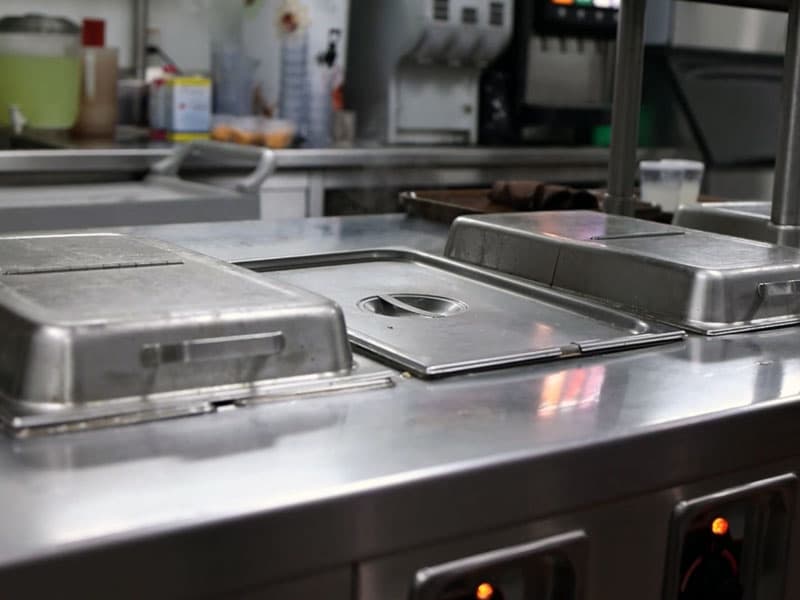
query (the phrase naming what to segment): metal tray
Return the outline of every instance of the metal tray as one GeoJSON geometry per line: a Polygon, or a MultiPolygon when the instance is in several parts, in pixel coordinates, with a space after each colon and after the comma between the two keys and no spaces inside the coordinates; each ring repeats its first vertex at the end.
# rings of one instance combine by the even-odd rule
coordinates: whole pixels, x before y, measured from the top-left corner
{"type": "MultiPolygon", "coordinates": [[[[469,188],[471,189],[433,190],[425,190],[407,191],[399,193],[399,202],[409,215],[443,223],[450,225],[456,218],[463,215],[520,212],[511,206],[494,202],[489,198],[491,188],[469,188]]],[[[668,222],[672,215],[663,212],[658,206],[637,202],[635,209],[635,217],[660,222],[668,222]]],[[[600,193],[599,189],[592,192],[600,193]]]]}
{"type": "Polygon", "coordinates": [[[85,421],[139,420],[209,410],[208,400],[249,398],[259,391],[258,382],[349,375],[352,359],[341,310],[329,300],[213,259],[158,242],[111,234],[0,236],[0,385],[0,413],[12,430],[85,421]]]}
{"type": "Polygon", "coordinates": [[[142,180],[73,184],[40,184],[0,188],[0,232],[39,231],[58,229],[122,226],[257,219],[260,215],[259,191],[262,183],[274,170],[274,152],[268,149],[200,141],[187,145],[179,145],[169,157],[155,164],[142,180]],[[237,158],[259,163],[253,173],[239,181],[232,189],[184,180],[178,176],[184,162],[191,154],[222,161],[237,158]]]}
{"type": "Polygon", "coordinates": [[[601,300],[614,306],[708,335],[737,332],[800,323],[800,251],[738,238],[587,211],[527,213],[458,218],[451,228],[445,254],[450,258],[487,267],[601,300]]]}
{"type": "Polygon", "coordinates": [[[405,250],[374,250],[239,263],[243,266],[334,299],[344,312],[351,341],[356,346],[422,377],[426,377],[625,348],[682,339],[684,332],[666,326],[650,323],[606,307],[534,284],[519,281],[447,259],[405,250]]]}

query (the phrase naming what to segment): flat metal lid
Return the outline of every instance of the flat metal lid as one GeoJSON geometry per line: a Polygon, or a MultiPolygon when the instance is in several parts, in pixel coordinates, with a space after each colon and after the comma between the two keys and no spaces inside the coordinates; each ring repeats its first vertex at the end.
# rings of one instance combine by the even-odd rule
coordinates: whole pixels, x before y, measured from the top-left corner
{"type": "Polygon", "coordinates": [[[683,331],[652,323],[540,286],[523,283],[438,257],[406,251],[377,250],[306,258],[269,261],[258,268],[290,284],[300,286],[336,300],[344,312],[351,340],[355,345],[421,376],[432,376],[571,356],[681,339],[683,331]]]}
{"type": "Polygon", "coordinates": [[[708,334],[731,333],[800,322],[800,251],[791,248],[596,212],[576,211],[463,217],[456,220],[451,228],[445,254],[451,257],[596,298],[631,311],[708,334]]]}
{"type": "Polygon", "coordinates": [[[184,262],[173,253],[136,239],[105,235],[55,235],[47,236],[7,238],[2,240],[2,263],[0,263],[0,275],[17,275],[52,272],[83,271],[177,264],[184,262]]]}
{"type": "Polygon", "coordinates": [[[248,385],[252,382],[322,373],[345,373],[351,366],[351,357],[342,315],[334,303],[311,293],[259,277],[245,270],[159,242],[109,234],[0,236],[0,349],[0,398],[7,412],[10,405],[41,406],[51,410],[68,410],[71,406],[123,399],[150,399],[173,393],[198,393],[225,386],[248,385]]]}

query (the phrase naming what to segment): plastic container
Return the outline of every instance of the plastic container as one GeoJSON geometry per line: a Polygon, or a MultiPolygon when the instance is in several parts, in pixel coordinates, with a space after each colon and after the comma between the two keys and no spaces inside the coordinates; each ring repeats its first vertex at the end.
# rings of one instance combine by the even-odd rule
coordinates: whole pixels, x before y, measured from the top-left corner
{"type": "Polygon", "coordinates": [[[243,116],[252,113],[254,82],[254,74],[259,62],[247,57],[242,48],[233,44],[216,44],[212,51],[213,104],[215,113],[243,116]]]}
{"type": "Polygon", "coordinates": [[[244,117],[229,115],[213,115],[211,136],[213,140],[225,141],[247,145],[261,145],[276,149],[286,148],[292,145],[296,132],[294,122],[253,116],[244,117]]]}
{"type": "Polygon", "coordinates": [[[244,117],[233,117],[230,122],[230,141],[240,144],[247,145],[263,145],[262,118],[255,116],[246,116],[244,117]]]}
{"type": "Polygon", "coordinates": [[[642,200],[646,203],[659,206],[666,212],[674,212],[680,205],[696,203],[699,197],[704,169],[704,164],[699,161],[695,161],[679,159],[664,159],[657,161],[640,161],[640,176],[642,200]]]}
{"type": "Polygon", "coordinates": [[[286,35],[282,40],[280,70],[280,88],[279,117],[294,122],[300,137],[307,138],[309,134],[311,107],[311,89],[308,70],[309,52],[308,31],[304,29],[286,35]]]}
{"type": "Polygon", "coordinates": [[[196,140],[209,139],[212,126],[212,81],[207,77],[180,74],[176,66],[168,62],[160,66],[152,65],[148,67],[149,94],[148,111],[148,121],[151,139],[167,140],[177,142],[190,142],[196,140]]]}
{"type": "Polygon", "coordinates": [[[80,26],[66,19],[33,14],[0,18],[0,125],[10,125],[12,111],[30,127],[39,129],[64,130],[71,128],[77,119],[79,106],[80,68],[80,26]]]}
{"type": "Polygon", "coordinates": [[[211,139],[216,141],[229,142],[233,141],[233,136],[235,117],[227,114],[216,114],[212,116],[211,139]]]}
{"type": "Polygon", "coordinates": [[[187,76],[181,75],[172,77],[166,81],[166,103],[167,139],[171,141],[184,142],[209,138],[212,126],[211,115],[211,79],[201,76],[187,76]]]}
{"type": "Polygon", "coordinates": [[[82,33],[83,50],[81,60],[82,64],[81,95],[79,115],[73,131],[77,135],[83,137],[109,138],[114,137],[118,114],[117,91],[118,69],[118,53],[116,48],[105,48],[105,22],[97,19],[84,19],[82,33]]]}
{"type": "Polygon", "coordinates": [[[171,78],[177,76],[177,69],[172,65],[166,65],[160,69],[160,73],[149,82],[147,95],[148,107],[147,113],[151,139],[164,140],[167,138],[167,132],[169,124],[170,101],[168,83],[171,78]]]}
{"type": "Polygon", "coordinates": [[[274,119],[265,119],[263,125],[263,142],[265,146],[275,149],[287,148],[291,146],[294,140],[296,133],[296,126],[290,121],[274,119]]]}

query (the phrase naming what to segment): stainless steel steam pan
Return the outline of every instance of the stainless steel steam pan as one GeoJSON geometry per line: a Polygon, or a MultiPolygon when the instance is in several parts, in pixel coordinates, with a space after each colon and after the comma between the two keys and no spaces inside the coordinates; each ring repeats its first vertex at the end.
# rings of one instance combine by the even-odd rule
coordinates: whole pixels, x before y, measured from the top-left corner
{"type": "Polygon", "coordinates": [[[525,213],[462,217],[456,220],[451,228],[445,254],[453,259],[479,265],[600,300],[614,306],[708,335],[731,333],[800,323],[800,251],[759,242],[595,212],[577,211],[569,213],[525,213]]]}
{"type": "Polygon", "coordinates": [[[289,284],[303,287],[335,300],[344,312],[350,338],[354,345],[422,377],[426,377],[613,350],[682,339],[683,331],[646,321],[580,298],[453,261],[421,253],[402,250],[375,250],[239,263],[289,284]]]}
{"type": "Polygon", "coordinates": [[[352,359],[341,310],[331,301],[219,261],[159,242],[109,234],[0,236],[0,412],[7,426],[17,430],[89,422],[124,422],[211,410],[209,400],[246,398],[262,391],[263,381],[283,382],[312,377],[341,376],[350,372],[352,359]]]}

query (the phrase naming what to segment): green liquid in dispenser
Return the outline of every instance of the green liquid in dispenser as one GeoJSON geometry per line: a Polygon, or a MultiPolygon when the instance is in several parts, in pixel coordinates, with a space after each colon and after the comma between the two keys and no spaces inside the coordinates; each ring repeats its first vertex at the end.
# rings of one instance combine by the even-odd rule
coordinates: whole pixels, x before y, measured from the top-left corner
{"type": "Polygon", "coordinates": [[[36,128],[55,129],[67,129],[73,125],[77,117],[79,105],[80,63],[78,57],[44,56],[13,54],[0,54],[0,124],[9,125],[9,105],[17,104],[27,120],[27,126],[36,128]]]}

